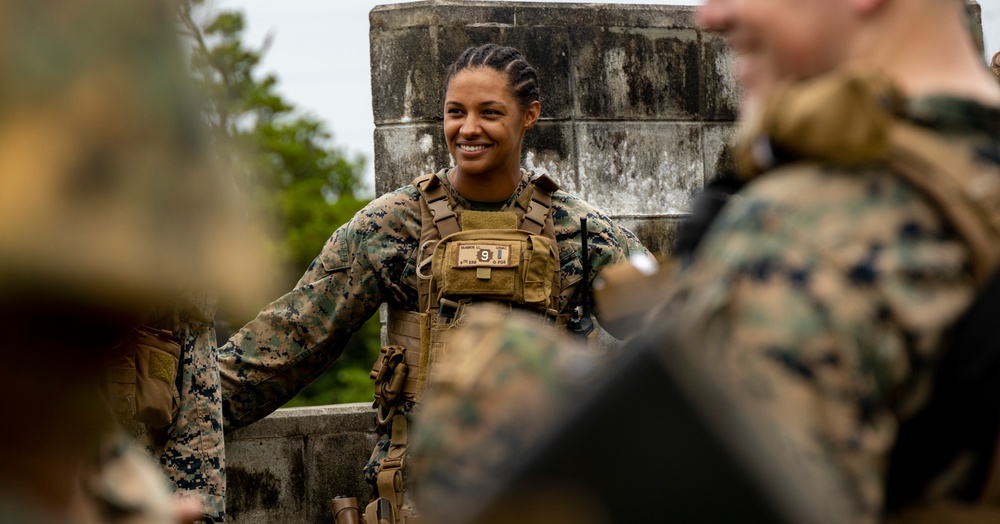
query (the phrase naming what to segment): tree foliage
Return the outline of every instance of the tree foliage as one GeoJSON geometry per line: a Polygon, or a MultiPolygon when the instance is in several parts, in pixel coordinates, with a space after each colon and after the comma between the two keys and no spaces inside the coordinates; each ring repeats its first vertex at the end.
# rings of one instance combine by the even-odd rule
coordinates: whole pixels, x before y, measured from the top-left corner
{"type": "MultiPolygon", "coordinates": [[[[188,0],[180,4],[181,27],[191,40],[190,60],[194,77],[207,94],[204,118],[216,133],[217,147],[237,175],[236,184],[250,195],[260,214],[278,224],[272,247],[288,268],[287,275],[281,275],[285,289],[290,289],[312,261],[332,232],[352,217],[371,198],[360,194],[364,187],[361,178],[365,160],[361,155],[350,156],[334,145],[332,136],[321,120],[300,111],[277,91],[278,79],[274,74],[260,75],[259,65],[270,44],[270,36],[257,49],[244,44],[244,15],[237,11],[206,12],[202,0],[188,0]]],[[[373,318],[353,337],[341,357],[328,372],[304,390],[288,405],[307,405],[371,400],[371,388],[367,373],[378,352],[379,328],[377,318],[373,318]]],[[[227,319],[231,325],[240,326],[250,319],[227,319]]]]}

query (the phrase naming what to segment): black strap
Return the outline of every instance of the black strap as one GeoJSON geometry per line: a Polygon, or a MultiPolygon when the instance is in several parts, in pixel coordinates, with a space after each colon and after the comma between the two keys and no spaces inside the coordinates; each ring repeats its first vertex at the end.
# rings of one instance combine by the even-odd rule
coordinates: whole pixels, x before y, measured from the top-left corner
{"type": "Polygon", "coordinates": [[[705,186],[695,199],[692,208],[692,213],[680,224],[673,250],[674,254],[686,268],[691,263],[694,253],[711,226],[733,194],[740,190],[744,184],[737,176],[735,170],[727,170],[718,174],[714,180],[705,186]]]}
{"type": "Polygon", "coordinates": [[[892,452],[887,482],[886,504],[888,510],[893,511],[920,497],[931,481],[947,469],[961,455],[971,454],[976,468],[972,476],[973,482],[956,495],[971,502],[979,498],[992,461],[1000,417],[1000,339],[996,326],[1000,319],[1000,274],[995,273],[956,326],[951,347],[943,357],[935,376],[933,396],[926,406],[913,417],[901,424],[896,445],[892,452]]]}

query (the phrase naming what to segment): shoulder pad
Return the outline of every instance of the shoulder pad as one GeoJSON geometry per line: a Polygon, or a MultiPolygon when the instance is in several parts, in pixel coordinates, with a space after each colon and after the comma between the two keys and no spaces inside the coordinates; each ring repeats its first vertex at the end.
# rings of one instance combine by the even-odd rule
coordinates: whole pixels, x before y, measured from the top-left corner
{"type": "Polygon", "coordinates": [[[884,160],[888,146],[889,131],[896,122],[905,105],[904,98],[887,77],[878,71],[845,68],[805,81],[779,85],[762,105],[744,117],[735,153],[744,179],[749,179],[780,164],[799,161],[816,162],[836,167],[851,168],[884,160]]]}
{"type": "Polygon", "coordinates": [[[532,182],[533,186],[538,188],[547,193],[551,194],[558,190],[560,186],[556,182],[546,175],[542,174],[534,179],[532,182]]]}
{"type": "Polygon", "coordinates": [[[412,182],[413,185],[422,191],[429,189],[440,183],[440,179],[438,178],[436,173],[428,173],[415,178],[412,182]]]}

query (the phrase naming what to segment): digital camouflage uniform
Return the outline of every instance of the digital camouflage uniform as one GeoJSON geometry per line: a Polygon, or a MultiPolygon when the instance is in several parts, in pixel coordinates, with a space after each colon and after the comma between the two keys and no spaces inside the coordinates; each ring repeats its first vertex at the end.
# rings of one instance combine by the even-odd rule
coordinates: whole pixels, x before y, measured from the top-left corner
{"type": "Polygon", "coordinates": [[[168,430],[167,442],[158,455],[160,464],[179,492],[196,493],[203,502],[206,515],[216,520],[223,520],[225,513],[225,462],[222,415],[221,381],[219,372],[216,335],[213,322],[216,308],[215,299],[209,293],[192,293],[190,307],[195,310],[181,314],[182,326],[177,335],[182,350],[179,374],[180,407],[177,418],[168,430]]]}
{"type": "MultiPolygon", "coordinates": [[[[293,290],[269,305],[220,349],[220,364],[222,369],[224,414],[227,429],[246,425],[274,411],[325,370],[338,357],[348,339],[382,304],[408,311],[418,311],[417,266],[416,254],[421,232],[420,193],[414,185],[407,185],[376,199],[335,232],[293,290]]],[[[585,277],[590,283],[599,270],[645,250],[631,232],[614,224],[607,216],[582,200],[558,190],[552,196],[551,210],[560,259],[562,290],[557,310],[567,313],[580,304],[579,284],[583,279],[579,236],[580,218],[587,218],[591,274],[585,277]]],[[[452,189],[443,169],[437,175],[456,203],[465,210],[477,208],[452,189]]],[[[524,195],[534,175],[526,173],[504,207],[508,207],[524,195]]],[[[374,465],[378,454],[388,446],[388,434],[379,442],[377,452],[365,473],[370,481],[377,473],[374,465]]]]}
{"type": "MultiPolygon", "coordinates": [[[[892,447],[899,419],[913,414],[927,399],[935,361],[945,347],[949,329],[970,304],[976,290],[969,273],[969,251],[923,194],[901,178],[880,167],[850,170],[792,164],[754,180],[724,210],[708,234],[696,260],[663,311],[676,316],[675,325],[703,351],[706,359],[733,380],[767,415],[779,421],[783,436],[806,455],[843,473],[860,520],[875,520],[882,510],[887,453],[892,447]]],[[[912,102],[909,117],[951,141],[973,147],[988,170],[1000,165],[1000,110],[957,99],[929,98],[912,102]]]]}
{"type": "Polygon", "coordinates": [[[184,300],[184,305],[171,308],[167,318],[156,319],[156,324],[173,332],[172,338],[181,348],[177,385],[180,396],[178,412],[173,422],[161,432],[137,423],[130,424],[129,430],[158,461],[178,492],[195,495],[203,502],[206,516],[219,521],[223,520],[225,513],[225,451],[223,435],[221,390],[214,319],[217,299],[209,292],[189,292],[184,300]]]}
{"type": "MultiPolygon", "coordinates": [[[[926,402],[936,359],[940,357],[950,330],[976,294],[968,248],[922,192],[880,164],[844,169],[817,164],[789,163],[751,180],[721,211],[702,241],[688,269],[664,289],[664,303],[651,315],[649,329],[687,342],[683,348],[663,347],[662,351],[684,351],[736,391],[760,419],[776,422],[770,426],[807,471],[837,475],[854,522],[875,522],[881,516],[887,461],[899,423],[926,402]]],[[[476,462],[482,449],[501,449],[512,441],[522,453],[530,449],[530,429],[498,414],[516,406],[519,420],[533,420],[534,405],[545,411],[565,390],[548,361],[556,346],[511,329],[489,341],[509,352],[514,344],[535,363],[489,369],[490,373],[515,372],[502,384],[488,376],[427,399],[416,431],[411,457],[421,473],[413,479],[426,504],[447,507],[449,494],[461,491],[446,478],[451,469],[476,462]],[[505,385],[540,382],[523,395],[505,385]],[[529,393],[541,389],[538,400],[529,393]]],[[[996,171],[1000,163],[1000,109],[965,100],[940,97],[909,102],[906,118],[948,141],[971,148],[984,171],[996,171]]],[[[961,484],[961,470],[938,486],[942,498],[961,484]]],[[[480,466],[493,469],[498,459],[480,466]]]]}

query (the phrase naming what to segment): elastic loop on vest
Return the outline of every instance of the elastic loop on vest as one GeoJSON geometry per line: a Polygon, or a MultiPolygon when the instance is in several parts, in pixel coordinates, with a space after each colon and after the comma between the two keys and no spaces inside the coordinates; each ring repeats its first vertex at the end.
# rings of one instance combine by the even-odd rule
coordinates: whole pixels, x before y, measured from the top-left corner
{"type": "MultiPolygon", "coordinates": [[[[416,268],[416,274],[420,279],[427,280],[431,279],[433,275],[429,274],[425,274],[424,270],[431,264],[433,257],[433,250],[431,254],[424,259],[419,259],[416,268]]],[[[436,244],[440,241],[433,239],[422,242],[418,249],[418,257],[422,255],[429,244],[436,244]]]]}
{"type": "Polygon", "coordinates": [[[390,420],[394,417],[398,404],[393,404],[387,408],[384,406],[376,404],[376,421],[379,428],[385,427],[390,420]],[[386,411],[384,415],[382,410],[386,411]]]}

